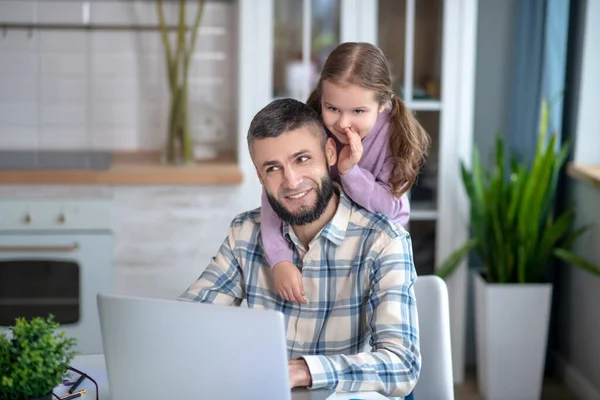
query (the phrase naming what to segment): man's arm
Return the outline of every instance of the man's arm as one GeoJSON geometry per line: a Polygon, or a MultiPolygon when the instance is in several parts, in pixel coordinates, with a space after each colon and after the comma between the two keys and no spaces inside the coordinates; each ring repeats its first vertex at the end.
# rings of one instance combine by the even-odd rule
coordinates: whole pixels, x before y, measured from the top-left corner
{"type": "Polygon", "coordinates": [[[180,300],[225,305],[234,305],[239,306],[245,297],[242,275],[242,271],[238,261],[232,249],[235,247],[234,228],[232,224],[227,235],[216,256],[212,258],[210,263],[195,283],[190,286],[179,298],[180,300]]]}
{"type": "Polygon", "coordinates": [[[413,285],[417,277],[413,263],[411,242],[409,236],[401,236],[391,240],[375,259],[370,274],[370,292],[366,307],[366,321],[371,334],[371,352],[365,352],[354,355],[316,356],[304,356],[312,378],[312,388],[335,388],[339,390],[351,392],[364,391],[376,391],[388,396],[407,396],[413,389],[419,376],[421,363],[418,335],[418,319],[413,285]]]}

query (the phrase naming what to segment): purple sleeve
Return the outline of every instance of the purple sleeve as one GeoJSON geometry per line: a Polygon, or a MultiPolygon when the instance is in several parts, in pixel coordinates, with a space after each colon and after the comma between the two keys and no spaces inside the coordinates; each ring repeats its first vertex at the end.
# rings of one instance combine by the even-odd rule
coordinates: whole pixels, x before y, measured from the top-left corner
{"type": "Polygon", "coordinates": [[[282,223],[279,217],[272,208],[268,200],[266,193],[263,187],[261,201],[261,236],[266,258],[271,268],[280,261],[288,261],[292,262],[292,251],[289,244],[283,236],[281,227],[282,223]]]}
{"type": "Polygon", "coordinates": [[[356,165],[346,174],[340,176],[341,183],[345,191],[352,200],[371,212],[385,214],[404,227],[408,224],[410,212],[410,207],[407,195],[405,194],[398,198],[392,194],[390,185],[387,183],[393,167],[391,161],[386,161],[381,172],[377,178],[368,171],[356,165]]]}

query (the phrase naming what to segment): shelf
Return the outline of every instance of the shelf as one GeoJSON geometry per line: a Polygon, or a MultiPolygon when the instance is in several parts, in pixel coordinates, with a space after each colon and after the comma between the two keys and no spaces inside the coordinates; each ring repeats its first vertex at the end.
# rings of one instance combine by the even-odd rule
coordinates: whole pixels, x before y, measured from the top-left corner
{"type": "Polygon", "coordinates": [[[410,221],[433,221],[437,220],[438,216],[438,211],[436,210],[427,210],[415,209],[411,209],[410,217],[410,221]]]}
{"type": "Polygon", "coordinates": [[[434,221],[438,219],[438,210],[436,209],[435,202],[431,201],[427,201],[411,200],[411,204],[410,219],[411,222],[424,221],[434,221]]]}
{"type": "Polygon", "coordinates": [[[39,185],[152,185],[192,186],[203,185],[233,185],[242,183],[243,175],[234,157],[230,155],[224,155],[214,160],[198,162],[192,165],[175,166],[163,164],[160,160],[160,156],[155,152],[146,152],[142,153],[115,153],[110,168],[103,170],[0,170],[0,184],[39,185]]]}
{"type": "Polygon", "coordinates": [[[572,178],[580,180],[586,182],[596,188],[600,190],[600,165],[583,165],[572,163],[570,163],[567,169],[568,173],[572,178]]]}
{"type": "Polygon", "coordinates": [[[407,107],[411,110],[416,111],[440,111],[442,107],[440,100],[414,100],[407,103],[407,107]]]}

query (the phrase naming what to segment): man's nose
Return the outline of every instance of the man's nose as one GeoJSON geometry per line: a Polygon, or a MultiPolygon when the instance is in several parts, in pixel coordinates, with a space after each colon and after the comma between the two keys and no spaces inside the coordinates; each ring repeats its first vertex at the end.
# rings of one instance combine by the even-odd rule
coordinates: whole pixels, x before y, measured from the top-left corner
{"type": "Polygon", "coordinates": [[[289,189],[293,189],[297,188],[300,184],[302,180],[300,174],[299,174],[292,168],[286,168],[284,171],[284,181],[285,187],[289,189]]]}

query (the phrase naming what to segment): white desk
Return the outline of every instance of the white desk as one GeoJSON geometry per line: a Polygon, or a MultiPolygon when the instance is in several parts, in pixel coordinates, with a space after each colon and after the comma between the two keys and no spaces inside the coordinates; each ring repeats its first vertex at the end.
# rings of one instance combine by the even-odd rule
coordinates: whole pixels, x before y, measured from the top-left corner
{"type": "MultiPolygon", "coordinates": [[[[99,400],[111,400],[104,358],[104,355],[85,355],[85,356],[76,356],[71,365],[92,377],[97,382],[99,390],[99,400]]],[[[328,400],[336,400],[363,399],[368,400],[385,399],[387,398],[378,393],[374,392],[362,392],[360,393],[337,393],[329,397],[328,400]]],[[[86,394],[80,398],[83,400],[95,399],[95,387],[93,383],[86,379],[77,389],[86,389],[86,394]]],[[[59,395],[66,394],[68,388],[56,388],[55,393],[59,395]]]]}

